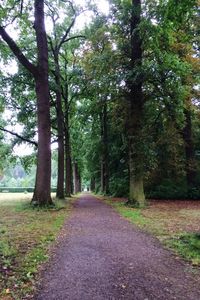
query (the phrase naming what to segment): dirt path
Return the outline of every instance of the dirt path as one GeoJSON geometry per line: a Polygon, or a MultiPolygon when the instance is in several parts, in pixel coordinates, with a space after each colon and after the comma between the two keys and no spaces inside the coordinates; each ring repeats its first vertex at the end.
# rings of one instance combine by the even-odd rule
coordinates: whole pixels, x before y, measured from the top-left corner
{"type": "Polygon", "coordinates": [[[133,299],[150,300],[161,299],[165,300],[174,299],[200,300],[200,275],[195,279],[188,265],[176,259],[172,254],[161,247],[158,241],[147,234],[143,233],[127,221],[122,218],[109,207],[91,195],[84,195],[75,203],[75,208],[69,221],[65,226],[69,234],[62,238],[57,249],[54,257],[45,272],[36,300],[90,300],[133,299]]]}

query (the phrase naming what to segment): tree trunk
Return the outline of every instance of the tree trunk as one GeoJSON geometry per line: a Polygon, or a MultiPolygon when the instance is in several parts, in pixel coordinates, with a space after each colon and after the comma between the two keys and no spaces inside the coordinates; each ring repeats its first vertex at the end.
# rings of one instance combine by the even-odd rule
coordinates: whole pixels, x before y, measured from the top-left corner
{"type": "Polygon", "coordinates": [[[64,138],[63,119],[62,108],[61,101],[60,92],[57,92],[56,98],[57,104],[57,116],[58,136],[58,171],[57,186],[57,190],[56,197],[60,199],[64,199],[65,198],[64,187],[64,167],[65,163],[64,154],[64,138]]]}
{"type": "Polygon", "coordinates": [[[108,158],[108,144],[107,125],[107,105],[106,100],[103,105],[103,107],[102,112],[100,116],[101,128],[101,141],[102,145],[101,164],[101,189],[102,193],[107,194],[109,193],[109,177],[108,158]]]}
{"type": "Polygon", "coordinates": [[[91,180],[90,185],[90,189],[93,193],[95,190],[95,177],[92,177],[91,180]]]}
{"type": "Polygon", "coordinates": [[[82,191],[82,187],[81,176],[79,169],[78,172],[78,192],[81,192],[82,191]]]}
{"type": "Polygon", "coordinates": [[[63,123],[64,125],[64,120],[62,104],[62,99],[61,88],[60,77],[61,79],[60,70],[58,57],[58,53],[54,52],[55,69],[56,93],[56,107],[57,117],[58,137],[58,171],[57,184],[57,188],[56,197],[60,199],[64,199],[65,198],[64,187],[64,166],[65,162],[64,153],[64,128],[63,123]]]}
{"type": "MultiPolygon", "coordinates": [[[[69,135],[69,127],[65,128],[65,167],[66,171],[65,182],[65,193],[67,197],[70,197],[72,192],[72,174],[71,157],[71,151],[69,135]]],[[[65,125],[66,127],[66,124],[65,125]]]]}
{"type": "Polygon", "coordinates": [[[37,162],[36,181],[34,193],[32,201],[40,206],[47,205],[52,203],[51,194],[51,150],[50,115],[50,102],[49,95],[48,72],[48,55],[47,40],[44,21],[44,1],[36,0],[35,3],[35,21],[34,26],[36,33],[37,44],[38,52],[38,73],[35,77],[36,86],[37,104],[38,133],[38,149],[37,162]]]}
{"type": "MultiPolygon", "coordinates": [[[[189,102],[188,108],[186,108],[184,112],[185,116],[185,126],[183,130],[183,136],[185,148],[185,160],[186,164],[185,168],[186,172],[186,176],[188,191],[193,187],[195,186],[196,173],[195,162],[195,155],[193,142],[192,133],[192,126],[191,115],[190,104],[189,102]]],[[[190,102],[190,98],[189,101],[190,102]]]]}
{"type": "Polygon", "coordinates": [[[46,97],[49,93],[48,86],[48,81],[41,78],[37,78],[36,81],[37,106],[38,112],[37,110],[38,124],[38,147],[37,162],[36,179],[35,188],[33,196],[32,201],[35,205],[44,206],[52,203],[50,192],[51,190],[50,179],[51,181],[51,160],[50,137],[51,139],[50,132],[50,116],[48,113],[49,104],[46,101],[46,97]],[[49,145],[49,147],[46,146],[49,145]]]}
{"type": "Polygon", "coordinates": [[[143,181],[143,169],[144,159],[142,133],[143,116],[144,106],[144,102],[142,88],[142,78],[141,74],[142,62],[142,51],[141,40],[138,28],[140,24],[141,8],[141,0],[132,0],[131,23],[131,47],[130,76],[127,82],[127,85],[130,91],[128,95],[129,104],[128,127],[128,134],[129,156],[129,204],[134,205],[141,207],[145,206],[145,199],[143,181]]]}
{"type": "Polygon", "coordinates": [[[80,190],[80,183],[79,178],[80,180],[79,175],[78,166],[77,162],[74,162],[73,165],[73,174],[74,190],[74,194],[77,194],[80,190]]]}
{"type": "Polygon", "coordinates": [[[68,85],[66,81],[65,86],[65,93],[64,97],[65,111],[64,125],[65,143],[65,168],[66,172],[65,177],[65,193],[67,197],[70,197],[73,189],[72,178],[72,172],[71,153],[70,139],[69,122],[69,112],[68,93],[68,85]]]}
{"type": "Polygon", "coordinates": [[[142,117],[141,113],[142,109],[141,107],[137,112],[134,108],[131,108],[129,116],[129,201],[130,205],[141,207],[144,207],[146,203],[144,192],[143,175],[144,172],[143,167],[143,159],[141,135],[142,135],[141,128],[141,121],[142,117]]]}

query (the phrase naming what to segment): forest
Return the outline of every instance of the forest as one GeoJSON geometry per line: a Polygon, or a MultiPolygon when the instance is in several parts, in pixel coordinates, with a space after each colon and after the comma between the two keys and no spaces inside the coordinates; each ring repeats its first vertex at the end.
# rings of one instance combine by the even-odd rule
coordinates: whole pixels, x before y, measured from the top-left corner
{"type": "Polygon", "coordinates": [[[110,0],[107,4],[107,8],[103,10],[99,1],[33,1],[2,0],[0,10],[0,152],[0,185],[2,189],[9,186],[24,187],[30,186],[34,187],[32,203],[41,206],[52,204],[51,187],[56,188],[56,197],[62,199],[85,188],[99,194],[128,197],[129,204],[144,207],[149,199],[200,199],[200,129],[199,90],[200,51],[199,37],[200,25],[198,0],[122,0],[110,0]],[[31,176],[29,183],[16,183],[16,171],[12,182],[6,176],[17,167],[31,176]],[[22,150],[21,155],[16,155],[14,149],[23,147],[19,145],[30,145],[31,155],[22,150]],[[51,182],[52,172],[54,177],[51,182]]]}

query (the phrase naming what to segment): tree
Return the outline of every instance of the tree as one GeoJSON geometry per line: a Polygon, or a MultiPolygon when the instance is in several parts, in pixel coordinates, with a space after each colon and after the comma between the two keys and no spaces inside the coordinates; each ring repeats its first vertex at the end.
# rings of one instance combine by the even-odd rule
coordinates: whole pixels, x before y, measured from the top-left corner
{"type": "MultiPolygon", "coordinates": [[[[195,91],[195,85],[198,84],[198,73],[200,69],[200,63],[199,58],[195,49],[195,43],[196,45],[195,37],[197,28],[196,27],[195,21],[197,13],[197,1],[192,1],[189,3],[182,3],[182,9],[178,10],[175,17],[172,15],[167,17],[169,20],[173,20],[174,26],[176,29],[176,34],[174,34],[174,44],[172,45],[172,49],[177,55],[181,61],[187,65],[187,71],[182,76],[182,84],[185,89],[184,102],[184,115],[185,119],[184,126],[182,130],[182,135],[184,143],[185,151],[185,167],[187,187],[188,193],[194,187],[196,183],[197,167],[195,159],[195,153],[194,146],[192,117],[193,113],[193,105],[192,100],[194,97],[198,97],[195,91]]],[[[172,10],[175,4],[172,0],[169,5],[172,10]]]]}
{"type": "MultiPolygon", "coordinates": [[[[97,128],[96,133],[98,134],[99,142],[100,159],[95,162],[99,164],[100,174],[100,189],[102,193],[107,194],[109,193],[109,155],[110,157],[109,148],[109,130],[110,116],[109,112],[111,103],[113,100],[113,96],[115,93],[115,82],[116,78],[115,73],[116,70],[113,68],[115,56],[113,55],[112,44],[113,42],[109,27],[107,23],[107,19],[104,15],[99,15],[90,26],[91,27],[87,30],[88,38],[88,42],[86,42],[82,60],[83,78],[87,87],[86,92],[87,96],[86,97],[90,103],[90,110],[88,114],[93,121],[93,126],[97,128]]],[[[94,182],[94,174],[91,174],[91,181],[94,182]]],[[[96,184],[99,180],[96,177],[96,184]]]]}
{"type": "Polygon", "coordinates": [[[117,68],[122,70],[120,88],[123,92],[124,106],[128,113],[126,125],[128,138],[129,160],[129,203],[132,205],[145,206],[144,183],[144,163],[145,155],[143,133],[145,99],[143,89],[144,82],[143,73],[143,49],[142,45],[143,41],[141,37],[141,27],[142,21],[141,17],[142,13],[141,0],[132,0],[131,2],[125,1],[123,4],[118,1],[113,1],[112,12],[113,10],[114,24],[114,30],[116,38],[117,47],[119,48],[122,57],[121,64],[122,65],[117,68]]]}
{"type": "Polygon", "coordinates": [[[37,165],[35,189],[32,201],[35,204],[42,206],[52,204],[52,201],[50,193],[51,167],[51,152],[50,145],[51,141],[50,126],[50,102],[49,95],[48,72],[48,53],[47,40],[44,21],[44,0],[34,0],[34,25],[37,47],[37,65],[35,65],[30,61],[26,57],[16,43],[10,36],[5,29],[2,22],[0,26],[0,35],[7,44],[12,52],[18,60],[32,75],[35,81],[35,90],[37,98],[37,113],[38,135],[38,144],[37,165]]]}
{"type": "Polygon", "coordinates": [[[130,182],[129,201],[131,204],[135,204],[141,207],[145,206],[144,183],[143,185],[144,175],[144,153],[143,149],[142,132],[143,123],[144,107],[144,97],[142,88],[143,82],[141,71],[142,65],[142,58],[143,54],[142,47],[142,41],[140,35],[139,28],[141,21],[141,0],[133,0],[131,9],[130,30],[130,37],[131,35],[130,44],[131,51],[130,62],[130,75],[127,81],[127,86],[129,91],[127,96],[129,103],[128,129],[129,151],[129,170],[130,182]]]}
{"type": "MultiPolygon", "coordinates": [[[[165,152],[170,146],[175,150],[173,154],[174,160],[173,166],[169,164],[172,157],[165,155],[164,161],[169,163],[163,169],[161,178],[164,176],[163,172],[168,172],[169,177],[173,177],[174,180],[181,179],[185,176],[188,194],[189,197],[190,190],[196,185],[195,181],[197,169],[197,161],[195,157],[195,147],[192,129],[193,124],[192,119],[194,115],[194,109],[193,100],[197,95],[194,88],[198,81],[197,75],[199,66],[197,54],[195,50],[195,36],[196,36],[194,23],[196,12],[197,1],[182,1],[178,8],[176,1],[171,1],[160,3],[158,8],[154,9],[153,19],[158,21],[156,25],[151,26],[149,30],[148,37],[154,35],[154,45],[151,45],[150,38],[146,38],[148,45],[148,55],[152,50],[151,59],[154,63],[153,70],[150,75],[149,82],[153,83],[154,87],[153,93],[160,102],[159,114],[168,119],[168,134],[171,130],[171,138],[168,137],[168,142],[164,142],[165,152]],[[182,169],[182,174],[176,171],[182,169]],[[176,143],[176,149],[172,146],[176,143]],[[170,170],[176,172],[170,174],[170,170]]],[[[161,125],[166,128],[166,122],[161,125]]],[[[165,136],[167,132],[161,134],[165,136]]]]}
{"type": "MultiPolygon", "coordinates": [[[[52,37],[49,35],[50,48],[53,59],[52,66],[54,66],[53,75],[54,73],[56,88],[55,86],[56,102],[57,125],[58,133],[58,171],[57,194],[57,198],[64,198],[64,169],[65,171],[65,192],[66,196],[70,197],[72,184],[71,180],[72,176],[71,157],[70,137],[69,120],[69,103],[68,69],[67,71],[68,66],[71,62],[68,61],[68,53],[72,50],[70,46],[70,42],[76,39],[84,38],[84,36],[80,34],[73,34],[72,30],[78,16],[82,11],[82,9],[79,10],[72,2],[69,1],[63,4],[49,4],[50,15],[53,26],[53,32],[52,37]],[[61,23],[59,20],[59,14],[63,9],[67,10],[67,14],[61,23]]],[[[77,43],[77,48],[80,46],[77,43]]]]}

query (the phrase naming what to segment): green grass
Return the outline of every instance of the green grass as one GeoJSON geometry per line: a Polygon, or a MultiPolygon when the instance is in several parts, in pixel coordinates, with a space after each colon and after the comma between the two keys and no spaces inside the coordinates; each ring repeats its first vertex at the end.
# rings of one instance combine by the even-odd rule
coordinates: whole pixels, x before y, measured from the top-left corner
{"type": "Polygon", "coordinates": [[[17,299],[22,299],[32,294],[34,290],[34,284],[37,277],[39,266],[49,258],[49,247],[58,234],[65,220],[69,215],[71,207],[71,202],[75,199],[63,201],[55,200],[56,206],[50,209],[44,208],[33,208],[30,204],[31,195],[26,195],[21,198],[20,195],[14,194],[7,194],[4,200],[1,194],[0,201],[0,299],[4,300],[17,299]]]}
{"type": "Polygon", "coordinates": [[[184,233],[186,234],[182,234],[175,236],[175,237],[165,241],[166,245],[184,258],[192,262],[193,265],[200,265],[200,234],[196,233],[184,233]]]}

